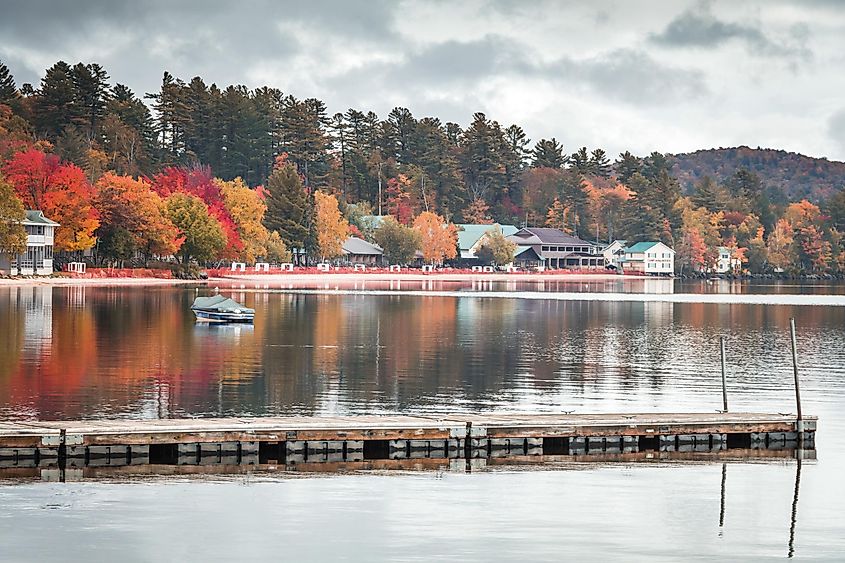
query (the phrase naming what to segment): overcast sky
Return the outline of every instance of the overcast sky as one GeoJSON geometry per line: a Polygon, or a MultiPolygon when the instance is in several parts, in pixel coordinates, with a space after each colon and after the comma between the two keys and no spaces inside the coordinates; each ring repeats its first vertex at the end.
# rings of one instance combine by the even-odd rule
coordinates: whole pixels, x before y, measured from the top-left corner
{"type": "Polygon", "coordinates": [[[393,106],[407,106],[416,117],[432,116],[466,125],[475,111],[482,111],[505,126],[515,123],[524,127],[531,140],[555,136],[569,152],[582,145],[604,148],[613,155],[623,150],[674,152],[741,145],[778,148],[845,161],[845,0],[724,2],[611,0],[587,2],[541,1],[320,1],[112,0],[0,0],[0,56],[19,82],[38,84],[46,68],[58,60],[102,63],[114,81],[126,84],[139,94],[157,90],[164,69],[186,81],[198,74],[208,83],[275,86],[298,97],[318,97],[326,102],[331,113],[353,107],[386,115],[393,106]]]}

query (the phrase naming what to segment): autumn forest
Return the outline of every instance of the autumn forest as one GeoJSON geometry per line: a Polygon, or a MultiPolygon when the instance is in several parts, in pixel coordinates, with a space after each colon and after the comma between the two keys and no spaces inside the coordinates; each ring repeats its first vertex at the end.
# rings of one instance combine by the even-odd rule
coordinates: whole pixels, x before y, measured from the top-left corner
{"type": "MultiPolygon", "coordinates": [[[[684,160],[680,178],[677,158],[656,152],[639,157],[626,151],[614,157],[600,148],[564,147],[554,138],[531,140],[518,124],[504,125],[479,112],[464,127],[397,107],[382,118],[365,108],[331,114],[322,100],[301,99],[272,87],[216,86],[197,76],[186,82],[165,72],[157,92],[140,94],[111,81],[106,69],[95,63],[68,64],[60,61],[48,68],[39,85],[19,84],[0,61],[0,218],[8,223],[27,209],[40,209],[60,224],[56,239],[57,260],[93,248],[96,261],[130,263],[173,254],[182,263],[224,260],[287,260],[291,249],[306,248],[311,256],[329,259],[340,255],[340,243],[350,233],[390,246],[393,236],[404,257],[417,246],[431,263],[451,259],[456,253],[430,234],[444,231],[453,242],[456,223],[498,223],[555,227],[589,241],[660,240],[677,249],[676,268],[681,274],[705,271],[715,263],[719,247],[727,247],[744,271],[842,275],[845,271],[845,185],[813,189],[811,178],[792,191],[787,181],[772,182],[749,167],[718,162],[718,155],[707,154],[718,175],[696,174],[684,160]],[[376,233],[366,217],[379,213],[393,216],[385,233],[376,233]]],[[[0,252],[20,249],[19,233],[0,229],[0,252]]]]}

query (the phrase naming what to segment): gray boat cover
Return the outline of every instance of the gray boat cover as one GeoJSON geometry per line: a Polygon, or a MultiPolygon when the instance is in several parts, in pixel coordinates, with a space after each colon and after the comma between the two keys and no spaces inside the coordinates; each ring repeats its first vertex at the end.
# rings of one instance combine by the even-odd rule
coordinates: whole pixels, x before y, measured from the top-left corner
{"type": "Polygon", "coordinates": [[[233,300],[222,295],[217,295],[208,297],[197,297],[192,305],[192,309],[211,310],[222,312],[235,312],[235,310],[244,313],[254,313],[254,309],[246,307],[233,300]]]}

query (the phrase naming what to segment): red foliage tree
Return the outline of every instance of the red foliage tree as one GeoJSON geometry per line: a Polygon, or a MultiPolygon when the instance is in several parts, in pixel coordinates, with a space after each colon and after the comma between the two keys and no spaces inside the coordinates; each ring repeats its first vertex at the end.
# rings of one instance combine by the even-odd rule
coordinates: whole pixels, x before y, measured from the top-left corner
{"type": "Polygon", "coordinates": [[[225,206],[223,195],[218,184],[214,182],[210,168],[204,167],[185,168],[181,167],[168,167],[153,178],[153,189],[163,198],[175,193],[181,193],[199,198],[207,205],[209,212],[221,225],[227,240],[227,246],[220,257],[227,258],[237,258],[243,250],[244,246],[238,232],[236,224],[225,206]]]}
{"type": "Polygon", "coordinates": [[[46,216],[60,224],[55,236],[55,248],[61,251],[77,251],[91,248],[96,242],[93,233],[99,225],[98,215],[93,205],[95,194],[82,169],[73,164],[61,162],[57,156],[44,153],[35,149],[30,149],[24,152],[16,153],[3,168],[4,175],[15,188],[16,192],[28,209],[42,210],[46,216]]]}

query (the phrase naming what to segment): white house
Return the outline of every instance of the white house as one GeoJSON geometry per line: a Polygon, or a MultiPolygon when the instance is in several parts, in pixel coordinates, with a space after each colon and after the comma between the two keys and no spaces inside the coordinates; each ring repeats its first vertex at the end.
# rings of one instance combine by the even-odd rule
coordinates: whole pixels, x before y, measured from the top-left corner
{"type": "Polygon", "coordinates": [[[726,247],[718,247],[718,255],[716,263],[715,272],[720,274],[727,273],[737,272],[742,268],[741,260],[735,257],[732,257],[730,249],[726,247]]]}
{"type": "Polygon", "coordinates": [[[627,272],[660,275],[671,275],[674,271],[674,261],[675,251],[661,242],[640,242],[625,248],[622,263],[623,271],[627,272]]]}
{"type": "Polygon", "coordinates": [[[617,268],[621,268],[621,261],[624,256],[624,250],[628,241],[622,240],[615,240],[601,251],[604,257],[606,265],[611,266],[611,265],[617,268]]]}
{"type": "Polygon", "coordinates": [[[45,217],[41,211],[26,210],[26,219],[22,222],[27,234],[27,248],[26,253],[13,257],[0,253],[0,272],[9,275],[49,275],[53,273],[53,255],[54,233],[59,224],[45,217]]]}

